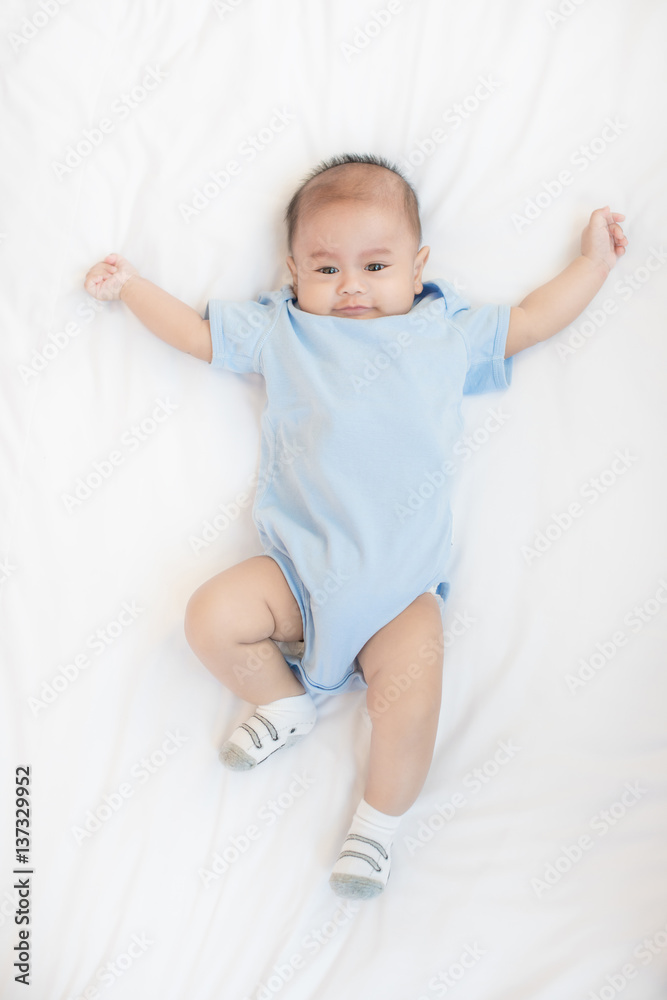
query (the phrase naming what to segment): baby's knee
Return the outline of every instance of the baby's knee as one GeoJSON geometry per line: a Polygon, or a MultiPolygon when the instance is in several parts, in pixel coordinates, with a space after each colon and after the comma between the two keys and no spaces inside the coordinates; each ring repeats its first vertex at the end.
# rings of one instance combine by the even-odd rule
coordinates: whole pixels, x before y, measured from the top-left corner
{"type": "Polygon", "coordinates": [[[187,642],[194,649],[199,646],[204,628],[205,617],[204,610],[204,603],[200,594],[201,587],[190,598],[186,606],[184,616],[184,631],[187,642]]]}
{"type": "Polygon", "coordinates": [[[234,638],[230,635],[231,617],[225,601],[214,595],[207,584],[203,584],[191,596],[186,606],[184,616],[184,630],[187,641],[193,649],[202,648],[208,648],[220,641],[221,637],[234,638]]]}

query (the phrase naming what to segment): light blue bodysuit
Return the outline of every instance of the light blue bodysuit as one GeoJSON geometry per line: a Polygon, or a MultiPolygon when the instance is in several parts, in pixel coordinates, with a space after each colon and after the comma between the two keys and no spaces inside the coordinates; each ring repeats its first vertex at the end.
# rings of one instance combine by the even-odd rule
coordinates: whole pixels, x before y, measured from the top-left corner
{"type": "Polygon", "coordinates": [[[462,432],[461,395],[507,389],[512,379],[512,358],[504,359],[510,312],[508,305],[471,308],[446,281],[427,281],[407,314],[366,319],[314,315],[300,309],[290,285],[244,302],[210,300],[204,317],[210,319],[214,367],[264,375],[268,399],[262,415],[259,480],[252,513],[265,554],[277,561],[302,612],[303,644],[279,644],[282,653],[309,693],[346,691],[366,687],[357,656],[366,641],[423,593],[430,590],[438,596],[441,612],[450,586],[446,574],[451,547],[452,448],[462,432]]]}

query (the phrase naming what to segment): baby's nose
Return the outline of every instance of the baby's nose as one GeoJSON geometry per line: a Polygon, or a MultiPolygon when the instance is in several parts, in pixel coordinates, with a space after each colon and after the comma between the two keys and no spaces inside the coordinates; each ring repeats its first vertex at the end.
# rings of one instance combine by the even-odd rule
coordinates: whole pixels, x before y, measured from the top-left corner
{"type": "Polygon", "coordinates": [[[355,269],[347,269],[340,272],[338,284],[338,289],[339,293],[355,294],[366,290],[366,285],[362,273],[355,269]]]}

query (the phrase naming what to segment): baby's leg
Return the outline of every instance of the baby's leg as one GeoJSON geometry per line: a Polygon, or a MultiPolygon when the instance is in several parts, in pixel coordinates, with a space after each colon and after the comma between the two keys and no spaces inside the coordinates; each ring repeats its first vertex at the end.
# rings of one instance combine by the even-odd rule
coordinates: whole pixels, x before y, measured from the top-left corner
{"type": "Polygon", "coordinates": [[[370,898],[383,890],[389,877],[391,844],[403,813],[414,803],[424,783],[431,763],[438,723],[441,695],[443,634],[439,605],[434,595],[425,592],[365,644],[358,656],[368,686],[367,705],[372,724],[369,767],[364,797],[359,805],[330,880],[333,890],[343,897],[370,898]]]}
{"type": "Polygon", "coordinates": [[[185,632],[188,643],[205,666],[233,693],[250,703],[257,704],[304,693],[304,688],[287,663],[273,640],[289,642],[303,639],[301,612],[278,563],[268,556],[255,556],[222,572],[199,587],[189,600],[185,615],[185,632]]]}
{"type": "Polygon", "coordinates": [[[437,730],[441,700],[443,635],[442,622],[438,602],[433,594],[424,593],[369,640],[358,655],[368,688],[367,705],[372,724],[369,768],[365,792],[365,801],[381,812],[397,816],[403,814],[415,801],[424,783],[431,763],[437,730]]]}
{"type": "Polygon", "coordinates": [[[307,734],[315,723],[316,713],[314,702],[283,657],[274,640],[290,642],[303,639],[302,619],[298,605],[278,564],[268,556],[256,556],[219,574],[204,584],[193,594],[186,608],[185,625],[186,638],[196,655],[220,681],[239,697],[257,706],[255,712],[235,730],[220,750],[220,759],[227,766],[237,770],[247,770],[266,760],[275,751],[293,744],[307,734]]]}

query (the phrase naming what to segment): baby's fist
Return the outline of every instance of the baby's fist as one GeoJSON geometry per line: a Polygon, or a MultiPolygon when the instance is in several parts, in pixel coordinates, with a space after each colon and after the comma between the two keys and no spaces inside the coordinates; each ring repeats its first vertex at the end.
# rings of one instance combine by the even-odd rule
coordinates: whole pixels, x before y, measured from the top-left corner
{"type": "Polygon", "coordinates": [[[592,260],[604,262],[609,272],[619,257],[625,254],[628,241],[623,232],[620,222],[625,219],[625,215],[611,212],[610,207],[606,206],[593,212],[588,224],[582,233],[581,246],[582,255],[588,257],[592,260]]]}
{"type": "Polygon", "coordinates": [[[140,272],[125,258],[118,254],[111,253],[103,261],[96,264],[89,270],[84,280],[84,288],[92,296],[101,301],[108,301],[120,298],[120,293],[123,286],[132,276],[140,272]]]}

